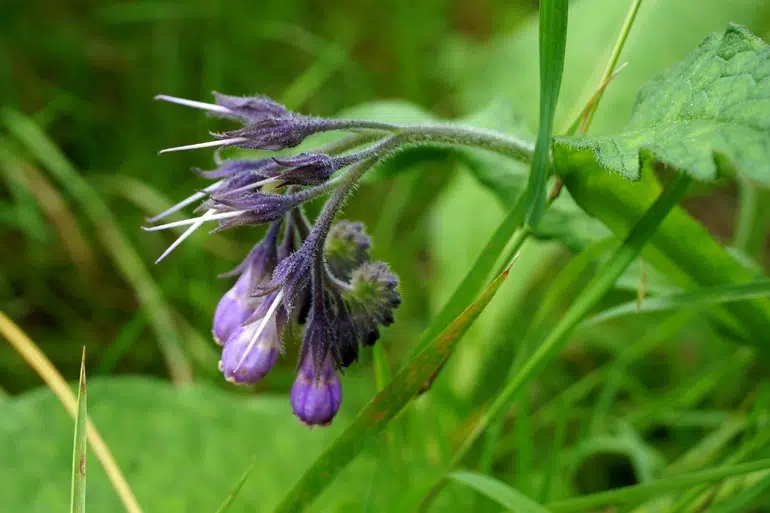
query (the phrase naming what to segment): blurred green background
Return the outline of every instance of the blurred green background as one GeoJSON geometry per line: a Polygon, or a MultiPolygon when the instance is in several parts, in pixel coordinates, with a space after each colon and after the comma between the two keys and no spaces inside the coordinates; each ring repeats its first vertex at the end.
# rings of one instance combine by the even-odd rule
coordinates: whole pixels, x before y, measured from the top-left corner
{"type": "MultiPolygon", "coordinates": [[[[205,340],[185,341],[185,352],[209,350],[209,323],[216,301],[228,285],[214,276],[236,264],[259,235],[243,229],[214,238],[199,237],[161,265],[151,263],[171,237],[139,231],[145,217],[170,202],[179,200],[204,183],[188,170],[194,166],[208,168],[213,164],[210,151],[158,157],[161,148],[205,139],[217,125],[198,112],[151,101],[154,94],[163,93],[209,101],[212,89],[232,94],[267,94],[303,112],[329,116],[346,107],[381,98],[401,98],[446,115],[458,110],[435,58],[452,38],[485,39],[513,28],[537,7],[532,1],[519,4],[427,1],[385,4],[371,2],[12,2],[4,8],[1,35],[0,90],[3,105],[29,114],[105,202],[176,318],[205,340]]],[[[101,372],[166,374],[166,367],[144,313],[78,204],[24,152],[5,139],[2,191],[0,308],[25,328],[67,376],[75,376],[80,343],[88,347],[90,366],[101,372]]],[[[376,257],[394,261],[405,282],[408,300],[400,315],[412,338],[424,322],[431,260],[426,256],[425,218],[410,209],[426,211],[449,177],[449,169],[431,179],[398,209],[387,212],[364,207],[399,185],[385,184],[361,192],[345,214],[390,232],[377,246],[376,257]],[[393,235],[406,226],[417,232],[396,244],[393,235]]],[[[37,379],[4,345],[0,349],[0,385],[14,393],[37,384],[37,379]]],[[[411,189],[407,184],[394,194],[400,196],[411,189]]]]}
{"type": "MultiPolygon", "coordinates": [[[[212,90],[237,95],[266,94],[301,112],[329,116],[359,104],[385,99],[404,99],[440,117],[461,117],[488,107],[521,120],[533,132],[537,125],[537,1],[331,0],[55,2],[35,0],[5,2],[0,28],[0,308],[40,346],[67,379],[77,377],[81,345],[87,346],[89,376],[141,375],[207,387],[181,398],[133,379],[103,384],[104,397],[127,401],[123,414],[106,398],[100,407],[109,434],[111,417],[136,412],[151,432],[190,428],[178,456],[205,446],[230,448],[205,455],[217,468],[204,473],[211,486],[177,501],[211,509],[226,495],[253,450],[269,439],[275,443],[285,488],[375,391],[370,353],[344,377],[346,400],[335,428],[309,432],[295,425],[285,398],[268,397],[243,415],[235,393],[286,392],[294,378],[294,348],[256,389],[235,388],[221,380],[209,327],[215,305],[230,283],[215,276],[234,267],[261,235],[261,229],[235,229],[212,237],[199,232],[159,265],[152,263],[177,234],[141,232],[145,218],[181,199],[205,183],[189,169],[212,167],[212,153],[205,150],[158,156],[158,149],[207,140],[208,132],[224,125],[192,110],[151,100],[158,93],[208,101],[212,90]],[[173,416],[177,408],[200,415],[194,429],[173,416]],[[294,468],[290,460],[304,447],[312,447],[294,468]]],[[[645,481],[717,431],[727,439],[717,450],[732,451],[724,423],[770,403],[761,361],[698,319],[699,311],[624,319],[578,332],[560,359],[530,390],[529,402],[516,410],[517,429],[505,423],[491,453],[473,454],[474,461],[528,493],[542,477],[533,465],[565,424],[573,443],[551,497],[645,481]],[[683,414],[666,418],[674,406],[683,414]]],[[[374,238],[374,258],[387,260],[401,277],[404,303],[381,342],[396,368],[465,274],[510,205],[461,167],[438,160],[359,188],[343,217],[364,221],[374,238]]],[[[419,422],[405,423],[405,453],[412,472],[390,477],[377,447],[342,478],[359,486],[343,505],[374,496],[387,503],[387,492],[445,462],[476,409],[498,389],[556,274],[572,261],[579,240],[607,235],[588,220],[578,219],[561,240],[529,242],[500,294],[475,325],[430,394],[414,406],[419,422]]],[[[770,33],[770,6],[765,1],[663,0],[644,4],[621,60],[630,64],[611,86],[592,127],[599,133],[623,127],[638,87],[732,20],[767,38],[770,33]]],[[[555,128],[563,130],[594,89],[629,3],[616,0],[573,1],[565,78],[555,128]]],[[[40,386],[39,378],[8,345],[0,344],[0,401],[12,426],[0,427],[0,441],[31,432],[9,451],[8,462],[54,457],[36,446],[50,422],[61,426],[63,467],[56,471],[66,479],[71,430],[52,398],[29,394],[33,407],[9,397],[40,386]]],[[[715,192],[707,188],[687,205],[722,243],[732,244],[739,195],[735,184],[715,192]]],[[[182,486],[151,473],[142,454],[155,443],[142,437],[123,447],[113,433],[119,461],[128,463],[141,499],[155,488],[182,486]]],[[[586,280],[581,274],[553,300],[547,319],[556,319],[586,280]]],[[[636,265],[608,301],[635,298],[640,272],[636,265]]],[[[744,248],[760,268],[765,261],[766,223],[744,248]]],[[[34,482],[38,475],[0,467],[0,481],[34,482]]],[[[668,290],[666,280],[647,268],[650,293],[668,290]]],[[[495,512],[490,503],[460,495],[461,504],[495,512]]],[[[242,510],[252,510],[266,488],[256,490],[242,510]]],[[[183,470],[178,478],[189,485],[201,475],[183,470]]],[[[164,497],[166,511],[186,511],[184,506],[164,497]]],[[[189,464],[181,455],[168,466],[189,464]]],[[[57,503],[38,498],[39,508],[57,503]]]]}

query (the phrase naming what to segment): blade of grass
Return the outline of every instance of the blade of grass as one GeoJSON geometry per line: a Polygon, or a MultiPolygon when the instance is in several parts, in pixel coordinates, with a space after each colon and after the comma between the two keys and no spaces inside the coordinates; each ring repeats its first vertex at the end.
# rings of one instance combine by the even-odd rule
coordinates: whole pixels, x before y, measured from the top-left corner
{"type": "Polygon", "coordinates": [[[718,505],[709,509],[709,513],[731,513],[746,512],[758,497],[770,488],[770,475],[768,475],[744,490],[718,505]]]}
{"type": "Polygon", "coordinates": [[[494,280],[473,304],[469,307],[422,351],[378,393],[359,413],[351,424],[315,461],[288,493],[276,509],[276,513],[293,513],[307,508],[313,500],[329,483],[377,434],[383,430],[390,420],[414,398],[427,379],[451,357],[458,342],[473,322],[489,303],[509,273],[508,269],[494,280]]]}
{"type": "Polygon", "coordinates": [[[561,467],[560,463],[560,456],[564,447],[566,440],[568,421],[570,414],[569,408],[561,404],[560,413],[558,418],[553,442],[546,461],[544,476],[540,489],[539,500],[543,503],[547,503],[551,494],[552,484],[557,476],[561,467]]]}
{"type": "MultiPolygon", "coordinates": [[[[475,443],[491,422],[504,412],[528,382],[543,366],[554,358],[567,342],[569,336],[583,318],[604,296],[627,267],[640,253],[644,245],[654,233],[668,213],[679,202],[691,180],[686,175],[680,174],[671,185],[665,188],[658,198],[635,225],[623,243],[614,253],[605,265],[602,273],[594,277],[551,331],[545,340],[512,378],[484,412],[456,452],[449,465],[448,472],[454,469],[468,453],[475,443]]],[[[440,491],[446,481],[444,476],[425,496],[419,508],[420,511],[426,511],[433,499],[440,491]]]]}
{"type": "MultiPolygon", "coordinates": [[[[641,6],[642,0],[633,0],[618,37],[612,50],[611,54],[600,81],[600,85],[609,81],[615,71],[616,66],[625,43],[629,35],[637,14],[641,6]]],[[[582,134],[586,133],[589,128],[602,97],[600,93],[592,103],[583,120],[578,131],[582,134]]]]}
{"type": "Polygon", "coordinates": [[[539,127],[531,169],[526,190],[527,204],[526,225],[532,228],[537,226],[546,208],[546,185],[549,168],[551,141],[555,114],[563,72],[568,18],[568,0],[541,0],[539,12],[540,19],[539,36],[540,90],[539,127]]]}
{"type": "Polygon", "coordinates": [[[449,478],[472,488],[498,503],[509,511],[520,513],[550,513],[550,511],[514,488],[494,478],[481,474],[469,472],[454,472],[449,475],[449,478]]]}
{"type": "Polygon", "coordinates": [[[189,382],[192,378],[191,369],[182,348],[181,340],[167,304],[164,302],[160,291],[147,271],[139,255],[122,234],[117,223],[103,199],[75,169],[61,152],[40,129],[35,123],[17,111],[6,109],[2,111],[2,120],[8,128],[51,173],[79,204],[94,225],[105,250],[112,258],[126,280],[134,289],[137,299],[146,310],[173,380],[178,383],[189,382]]]}
{"type": "Polygon", "coordinates": [[[112,372],[123,357],[140,337],[147,323],[145,312],[140,310],[134,315],[132,319],[125,324],[112,342],[107,346],[102,355],[101,360],[97,366],[94,373],[97,376],[104,376],[108,375],[112,372]]]}
{"type": "Polygon", "coordinates": [[[761,280],[745,284],[718,286],[699,289],[691,292],[646,298],[644,302],[637,308],[636,300],[609,308],[587,319],[581,324],[581,328],[589,327],[608,320],[631,314],[672,310],[746,300],[770,295],[770,280],[761,280]]]}
{"type": "Polygon", "coordinates": [[[590,511],[605,506],[614,506],[652,497],[657,497],[663,494],[695,486],[718,481],[734,476],[747,474],[770,469],[770,458],[747,463],[729,466],[725,466],[686,474],[672,476],[637,485],[619,488],[612,490],[570,499],[562,500],[545,505],[554,513],[566,513],[590,511]]]}
{"type": "Polygon", "coordinates": [[[215,513],[225,513],[229,508],[235,499],[250,475],[256,466],[257,461],[255,458],[242,474],[231,492],[217,509],[215,513]]]}
{"type": "Polygon", "coordinates": [[[8,179],[18,181],[36,200],[41,209],[58,234],[73,263],[83,277],[93,276],[96,267],[94,255],[81,230],[74,216],[59,193],[49,182],[37,168],[19,158],[4,144],[0,144],[0,162],[8,179]]]}
{"type": "MultiPolygon", "coordinates": [[[[77,400],[66,382],[46,356],[26,334],[2,312],[0,312],[0,333],[42,379],[56,396],[74,420],[77,415],[77,400]]],[[[111,452],[93,423],[88,418],[86,427],[88,439],[94,452],[128,513],[143,513],[132,491],[111,452]]]]}
{"type": "Polygon", "coordinates": [[[86,497],[86,467],[87,445],[87,398],[85,364],[86,350],[83,346],[77,398],[73,449],[72,472],[71,502],[70,513],[85,513],[86,497]]]}

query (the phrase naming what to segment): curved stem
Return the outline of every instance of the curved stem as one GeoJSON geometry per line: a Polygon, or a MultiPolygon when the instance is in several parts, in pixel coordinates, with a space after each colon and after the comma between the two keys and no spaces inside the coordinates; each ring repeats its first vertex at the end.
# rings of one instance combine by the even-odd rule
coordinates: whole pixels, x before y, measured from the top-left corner
{"type": "Polygon", "coordinates": [[[402,127],[401,135],[405,135],[408,142],[430,142],[475,147],[502,154],[523,162],[530,162],[535,148],[532,143],[500,132],[457,125],[436,125],[407,125],[402,127]]]}
{"type": "Polygon", "coordinates": [[[416,142],[428,142],[453,145],[458,145],[481,148],[515,158],[524,162],[530,162],[535,148],[530,142],[499,132],[460,125],[444,124],[394,124],[370,121],[350,120],[332,120],[324,120],[323,131],[353,129],[376,130],[393,132],[394,136],[389,141],[404,144],[416,142]]]}

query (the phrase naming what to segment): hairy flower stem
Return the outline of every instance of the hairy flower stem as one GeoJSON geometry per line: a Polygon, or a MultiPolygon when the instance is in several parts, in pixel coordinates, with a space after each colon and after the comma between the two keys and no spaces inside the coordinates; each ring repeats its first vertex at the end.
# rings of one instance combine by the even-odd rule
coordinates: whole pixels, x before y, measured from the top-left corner
{"type": "MultiPolygon", "coordinates": [[[[549,334],[546,339],[508,382],[479,419],[452,458],[448,467],[450,471],[461,462],[490,423],[508,408],[511,402],[535,374],[561,350],[572,332],[613,285],[618,278],[639,254],[646,243],[653,235],[668,214],[678,203],[690,183],[689,176],[681,174],[670,185],[665,188],[658,198],[633,227],[621,246],[613,254],[600,273],[589,283],[549,334]]],[[[446,476],[442,478],[421,501],[418,511],[425,511],[446,482],[446,476]]]]}
{"type": "Polygon", "coordinates": [[[407,125],[402,127],[399,135],[404,135],[407,143],[418,143],[427,142],[454,145],[459,145],[480,148],[511,157],[521,162],[527,163],[531,161],[534,151],[534,147],[531,143],[500,132],[462,126],[446,125],[407,125]]]}

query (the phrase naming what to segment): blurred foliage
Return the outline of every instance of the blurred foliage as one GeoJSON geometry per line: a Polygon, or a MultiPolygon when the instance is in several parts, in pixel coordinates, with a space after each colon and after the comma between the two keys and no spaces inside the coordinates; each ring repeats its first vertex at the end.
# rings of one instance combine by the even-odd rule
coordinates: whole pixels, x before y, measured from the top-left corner
{"type": "MultiPolygon", "coordinates": [[[[294,377],[293,358],[287,358],[255,389],[237,389],[221,381],[209,332],[214,305],[229,284],[215,276],[234,267],[262,232],[245,229],[190,238],[164,263],[152,265],[173,236],[139,231],[144,221],[202,184],[189,168],[212,166],[210,151],[157,156],[160,148],[204,140],[220,123],[183,108],[150,101],[158,92],[207,101],[211,89],[233,94],[265,93],[303,112],[328,116],[377,99],[404,99],[439,117],[469,117],[481,126],[534,134],[537,111],[537,1],[470,1],[230,1],[24,2],[11,0],[0,20],[0,89],[4,120],[0,133],[0,308],[25,329],[69,380],[77,377],[81,344],[88,347],[90,375],[104,378],[89,391],[89,408],[147,510],[214,511],[256,452],[260,462],[230,511],[261,511],[275,503],[374,392],[369,352],[345,375],[345,406],[332,429],[307,431],[291,417],[285,394],[294,377]],[[138,378],[106,379],[107,375],[140,374],[165,379],[178,376],[146,309],[103,234],[111,219],[102,218],[83,188],[97,194],[151,284],[181,341],[182,357],[196,383],[184,388],[138,378]],[[22,112],[39,126],[85,185],[63,184],[42,144],[28,144],[8,126],[9,112],[22,112]]],[[[467,466],[493,475],[541,503],[768,455],[766,365],[748,349],[738,349],[712,308],[630,316],[580,330],[490,437],[491,456],[480,447],[469,456],[467,466]]],[[[372,444],[320,499],[321,510],[400,511],[415,504],[446,465],[482,405],[493,396],[517,360],[533,351],[526,343],[556,320],[607,256],[609,230],[587,215],[564,193],[542,227],[551,241],[529,241],[496,298],[470,330],[432,388],[386,431],[387,444],[372,444]]],[[[401,278],[404,303],[382,341],[392,366],[399,367],[434,314],[443,306],[513,202],[524,176],[521,166],[501,166],[490,156],[452,159],[435,152],[420,163],[399,159],[359,189],[346,208],[345,217],[364,221],[375,238],[374,258],[388,260],[401,278]]],[[[0,343],[0,389],[20,396],[9,400],[0,392],[0,509],[50,510],[65,502],[72,427],[48,393],[32,390],[40,381],[6,345],[0,343]]],[[[760,0],[646,1],[620,60],[630,64],[612,83],[595,119],[596,133],[605,134],[626,125],[638,87],[682,57],[710,32],[721,32],[729,21],[742,23],[759,35],[770,36],[770,5],[760,0]]],[[[616,0],[572,1],[564,80],[556,121],[556,134],[569,124],[593,91],[628,5],[616,0]]],[[[716,192],[704,185],[689,205],[720,242],[730,242],[744,188],[716,192]]],[[[770,215],[766,190],[754,188],[755,206],[745,218],[746,242],[735,250],[761,274],[770,215]]],[[[678,495],[660,495],[658,503],[690,512],[716,494],[729,499],[763,478],[753,474],[678,495]]],[[[607,305],[634,299],[642,281],[650,294],[677,289],[670,277],[637,263],[603,302],[607,305]]],[[[436,502],[436,510],[499,511],[495,503],[454,482],[436,502]]],[[[103,475],[89,470],[89,507],[110,511],[118,507],[103,475]]]]}
{"type": "MultiPolygon", "coordinates": [[[[194,112],[150,101],[160,92],[206,100],[213,89],[234,94],[265,93],[305,112],[328,115],[373,98],[403,98],[447,114],[454,110],[439,72],[426,66],[423,56],[439,53],[447,37],[461,32],[474,39],[514,27],[535,6],[524,3],[510,10],[500,1],[481,8],[472,2],[395,2],[383,20],[377,2],[224,2],[14,2],[5,8],[0,33],[0,91],[4,106],[31,113],[75,166],[102,194],[125,234],[148,266],[171,239],[141,232],[142,219],[202,184],[188,169],[212,165],[210,152],[157,157],[160,147],[204,139],[215,124],[194,112]]],[[[48,179],[29,153],[13,148],[14,162],[6,156],[2,201],[0,307],[26,328],[68,376],[76,376],[77,356],[68,342],[74,339],[86,344],[97,374],[109,371],[162,373],[164,367],[145,316],[111,266],[78,209],[48,179]],[[75,238],[82,242],[76,255],[60,250],[75,238]],[[38,191],[49,188],[60,205],[46,209],[50,200],[38,191]],[[76,257],[82,262],[78,273],[70,272],[76,257]],[[69,223],[53,222],[61,215],[72,219],[69,223]]],[[[374,256],[393,261],[405,284],[406,303],[399,313],[404,331],[413,317],[416,332],[424,321],[427,291],[421,283],[425,272],[414,265],[415,255],[426,254],[424,223],[414,223],[448,177],[447,171],[418,179],[424,183],[400,209],[384,214],[366,209],[372,195],[399,194],[414,177],[360,191],[345,214],[380,230],[374,256]],[[407,223],[416,230],[410,244],[390,248],[387,240],[407,223]]],[[[217,296],[228,286],[214,276],[236,264],[256,237],[240,232],[207,242],[202,235],[152,271],[167,303],[205,339],[217,296]]],[[[14,392],[36,384],[34,376],[0,345],[0,385],[14,392]]]]}

